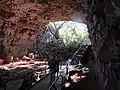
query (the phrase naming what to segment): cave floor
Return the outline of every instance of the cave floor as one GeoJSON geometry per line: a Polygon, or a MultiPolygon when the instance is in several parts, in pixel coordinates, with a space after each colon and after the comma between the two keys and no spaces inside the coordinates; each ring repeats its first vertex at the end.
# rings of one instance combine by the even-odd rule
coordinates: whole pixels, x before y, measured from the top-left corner
{"type": "MultiPolygon", "coordinates": [[[[96,80],[95,79],[94,74],[91,70],[87,75],[86,78],[82,79],[80,82],[75,85],[70,85],[72,86],[63,90],[100,90],[99,86],[98,85],[96,80]]],[[[39,83],[33,88],[30,90],[48,90],[49,83],[50,77],[49,76],[41,82],[39,83]]],[[[61,78],[60,78],[57,83],[56,86],[59,88],[56,90],[62,90],[60,88],[61,78]]]]}

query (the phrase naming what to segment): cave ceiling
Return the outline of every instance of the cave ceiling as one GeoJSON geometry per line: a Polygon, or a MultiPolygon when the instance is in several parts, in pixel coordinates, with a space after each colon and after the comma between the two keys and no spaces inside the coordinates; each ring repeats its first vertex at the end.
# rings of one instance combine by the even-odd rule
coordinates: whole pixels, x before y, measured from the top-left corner
{"type": "Polygon", "coordinates": [[[3,32],[4,32],[4,44],[9,55],[10,54],[14,55],[16,56],[21,54],[19,53],[25,54],[34,46],[37,33],[43,28],[50,22],[53,21],[70,20],[71,20],[71,17],[75,11],[79,10],[80,2],[77,1],[79,0],[1,0],[0,3],[0,31],[3,32]]]}

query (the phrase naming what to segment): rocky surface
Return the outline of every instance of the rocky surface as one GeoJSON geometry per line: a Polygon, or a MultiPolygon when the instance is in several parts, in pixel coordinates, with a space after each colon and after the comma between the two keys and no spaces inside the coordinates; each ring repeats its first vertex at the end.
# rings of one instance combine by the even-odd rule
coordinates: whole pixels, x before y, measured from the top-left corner
{"type": "Polygon", "coordinates": [[[0,65],[0,90],[5,90],[3,89],[6,84],[6,89],[9,90],[26,90],[24,89],[29,87],[26,85],[31,85],[32,83],[36,83],[38,81],[42,78],[49,73],[49,69],[48,68],[47,70],[48,66],[46,62],[37,61],[35,62],[16,62],[4,65],[0,65]],[[20,87],[21,85],[21,89],[19,89],[20,87]]]}
{"type": "Polygon", "coordinates": [[[76,4],[76,1],[70,0],[1,0],[0,3],[0,33],[2,33],[2,37],[4,37],[4,44],[8,53],[8,55],[19,56],[21,56],[32,50],[34,46],[36,38],[36,36],[40,29],[44,27],[51,21],[69,20],[74,10],[79,6],[77,2],[76,4]]]}
{"type": "MultiPolygon", "coordinates": [[[[74,10],[80,6],[77,1],[71,0],[38,0],[40,1],[34,0],[1,0],[0,3],[0,38],[4,37],[4,44],[7,49],[8,53],[13,55],[20,56],[20,53],[24,54],[31,50],[34,45],[37,33],[43,27],[49,22],[51,21],[64,20],[69,20],[74,10]]],[[[84,15],[86,19],[86,23],[87,23],[90,35],[90,38],[93,46],[96,62],[96,74],[101,86],[103,90],[119,90],[120,88],[120,74],[119,76],[120,70],[119,72],[120,66],[120,60],[119,62],[120,55],[119,50],[120,52],[120,39],[119,35],[120,31],[119,29],[120,9],[120,1],[118,0],[80,0],[84,15]]]]}
{"type": "Polygon", "coordinates": [[[90,35],[90,39],[91,39],[94,51],[96,62],[96,71],[97,77],[101,86],[102,89],[105,90],[119,90],[120,88],[120,68],[120,60],[119,62],[120,56],[120,39],[119,35],[120,31],[119,29],[120,23],[119,24],[120,16],[120,1],[118,0],[83,0],[82,4],[83,8],[84,14],[87,20],[86,21],[88,22],[86,22],[88,26],[90,35]]]}

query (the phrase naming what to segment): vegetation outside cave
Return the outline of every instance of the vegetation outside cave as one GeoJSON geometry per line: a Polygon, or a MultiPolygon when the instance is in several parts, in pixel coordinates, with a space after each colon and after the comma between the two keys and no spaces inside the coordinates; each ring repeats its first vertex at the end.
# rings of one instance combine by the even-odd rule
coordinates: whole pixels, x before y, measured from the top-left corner
{"type": "Polygon", "coordinates": [[[39,35],[37,36],[36,47],[35,47],[37,52],[39,52],[40,57],[44,58],[48,58],[50,56],[55,54],[62,58],[62,60],[68,60],[68,58],[70,58],[71,54],[72,56],[74,52],[78,49],[80,45],[89,44],[87,45],[91,44],[89,37],[89,32],[88,34],[87,26],[83,23],[79,23],[71,21],[58,21],[56,22],[50,22],[47,26],[46,24],[46,28],[40,31],[39,35]]]}

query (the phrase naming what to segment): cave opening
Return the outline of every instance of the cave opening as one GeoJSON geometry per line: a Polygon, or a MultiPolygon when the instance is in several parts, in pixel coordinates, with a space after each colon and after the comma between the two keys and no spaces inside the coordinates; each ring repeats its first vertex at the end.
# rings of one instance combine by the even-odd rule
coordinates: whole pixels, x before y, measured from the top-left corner
{"type": "MultiPolygon", "coordinates": [[[[43,56],[49,53],[50,54],[54,53],[52,54],[58,53],[59,55],[63,53],[67,53],[65,54],[64,54],[66,58],[63,58],[63,62],[65,59],[65,61],[72,57],[72,56],[78,49],[81,45],[91,45],[91,42],[89,38],[89,34],[88,32],[87,25],[81,22],[69,21],[57,21],[53,22],[49,22],[49,24],[45,26],[47,27],[42,30],[41,29],[38,35],[36,40],[36,44],[35,48],[38,53],[39,51],[39,54],[41,58],[45,58],[46,56],[45,57],[43,56]],[[51,45],[52,44],[54,45],[51,45]]],[[[63,57],[62,55],[61,57],[63,57]]]]}
{"type": "MultiPolygon", "coordinates": [[[[74,20],[78,20],[76,21],[61,21],[49,22],[44,29],[40,30],[36,40],[35,53],[36,51],[39,55],[39,59],[40,57],[43,61],[44,60],[48,61],[50,67],[54,66],[54,62],[60,62],[60,67],[65,67],[67,63],[71,63],[68,65],[69,69],[72,65],[78,68],[88,67],[91,73],[87,77],[87,78],[84,84],[85,85],[92,83],[91,86],[93,89],[94,85],[92,85],[96,83],[96,82],[94,78],[95,77],[95,73],[94,68],[95,64],[93,52],[89,35],[88,29],[86,24],[82,22],[77,19],[75,19],[76,17],[74,16],[74,20]],[[91,79],[89,80],[87,80],[87,79],[91,79]],[[93,82],[90,81],[94,80],[93,81],[93,82]],[[62,60],[62,64],[61,62],[62,60]],[[84,67],[81,67],[82,66],[84,67]]],[[[71,68],[70,71],[73,71],[77,69],[71,68]]],[[[49,70],[53,70],[49,72],[55,71],[52,69],[49,70]]],[[[53,78],[55,77],[50,77],[53,78]]],[[[87,90],[89,89],[84,89],[87,90]]],[[[77,85],[76,87],[78,87],[77,85]]]]}

